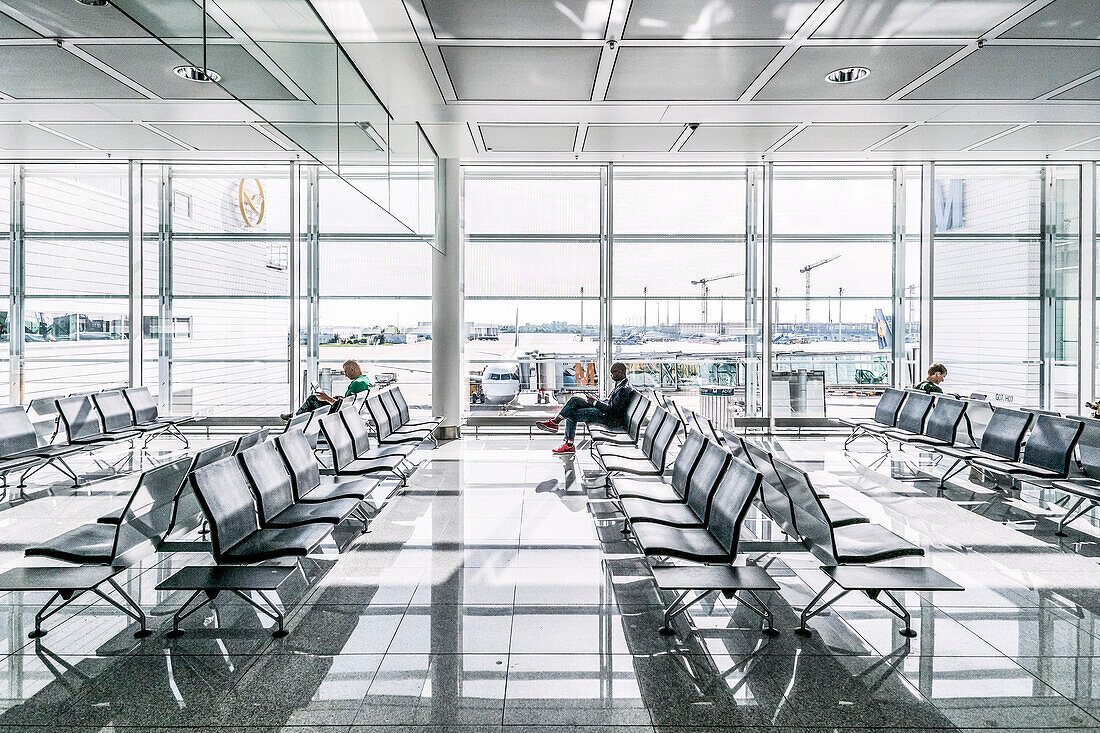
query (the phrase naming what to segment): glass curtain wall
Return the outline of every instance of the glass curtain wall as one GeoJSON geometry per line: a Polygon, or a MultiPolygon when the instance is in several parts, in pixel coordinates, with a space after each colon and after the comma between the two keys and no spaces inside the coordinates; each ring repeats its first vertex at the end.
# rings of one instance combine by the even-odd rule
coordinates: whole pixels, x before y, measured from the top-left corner
{"type": "Polygon", "coordinates": [[[730,417],[751,412],[746,403],[751,368],[758,370],[758,360],[750,367],[746,361],[746,337],[757,333],[759,325],[746,308],[746,172],[744,168],[695,167],[687,168],[615,166],[613,183],[612,330],[614,360],[626,362],[632,384],[641,388],[660,388],[691,409],[703,411],[723,426],[731,425],[730,417]]]}
{"type": "Polygon", "coordinates": [[[470,415],[553,414],[571,393],[596,393],[598,372],[602,216],[601,171],[600,167],[522,168],[467,167],[464,171],[465,271],[465,313],[468,343],[465,350],[470,383],[470,415]]]}

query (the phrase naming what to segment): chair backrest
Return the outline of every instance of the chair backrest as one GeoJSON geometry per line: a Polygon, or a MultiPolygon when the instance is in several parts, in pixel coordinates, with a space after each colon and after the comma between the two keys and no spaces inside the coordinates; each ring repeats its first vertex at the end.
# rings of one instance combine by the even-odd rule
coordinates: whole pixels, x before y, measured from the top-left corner
{"type": "Polygon", "coordinates": [[[645,453],[653,465],[662,470],[665,468],[669,450],[672,443],[680,429],[681,422],[667,413],[651,445],[651,449],[645,453]]]}
{"type": "Polygon", "coordinates": [[[294,415],[287,423],[284,429],[283,433],[294,432],[304,433],[306,427],[310,421],[313,412],[306,412],[304,413],[294,415]]]}
{"type": "Polygon", "coordinates": [[[408,404],[404,396],[399,387],[395,386],[391,389],[392,396],[398,409],[402,424],[408,423],[410,420],[410,413],[408,404]]]}
{"type": "Polygon", "coordinates": [[[658,389],[653,389],[652,392],[656,404],[663,409],[667,409],[667,401],[663,393],[658,389]]]}
{"type": "Polygon", "coordinates": [[[674,490],[682,497],[686,497],[691,476],[706,445],[706,442],[702,435],[697,432],[691,432],[680,449],[674,461],[670,483],[674,490]]]}
{"type": "MultiPolygon", "coordinates": [[[[184,534],[200,526],[203,513],[202,509],[186,481],[181,485],[179,494],[173,508],[170,533],[184,534]]],[[[201,450],[192,457],[188,472],[189,474],[214,462],[233,455],[233,451],[236,441],[229,441],[201,450]]]]}
{"type": "Polygon", "coordinates": [[[340,414],[331,414],[321,418],[320,423],[321,431],[330,447],[333,460],[333,468],[337,474],[356,459],[353,441],[340,414]]]}
{"type": "Polygon", "coordinates": [[[957,430],[964,417],[967,407],[965,402],[941,396],[935,400],[935,405],[924,426],[923,434],[933,439],[948,442],[954,442],[957,430]]]}
{"type": "Polygon", "coordinates": [[[274,441],[290,473],[291,483],[295,496],[299,500],[310,491],[319,486],[321,482],[318,462],[311,449],[308,441],[305,436],[299,433],[288,433],[278,437],[274,441]]]}
{"type": "Polygon", "coordinates": [[[380,399],[389,419],[392,428],[397,429],[404,425],[408,420],[402,416],[394,395],[394,391],[392,388],[381,391],[380,399]]]}
{"type": "Polygon", "coordinates": [[[55,401],[60,415],[61,421],[65,428],[68,442],[78,439],[91,437],[99,435],[103,432],[99,414],[89,396],[75,397],[60,398],[55,401]]]}
{"type": "Polygon", "coordinates": [[[828,564],[836,564],[835,544],[831,522],[819,498],[813,490],[808,475],[798,467],[773,457],[773,462],[791,499],[796,519],[797,536],[801,538],[808,550],[820,560],[828,564]]]}
{"type": "Polygon", "coordinates": [[[664,409],[657,407],[647,426],[642,441],[642,451],[648,455],[650,451],[663,422],[667,419],[673,419],[664,409]]]}
{"type": "Polygon", "coordinates": [[[92,398],[103,420],[105,431],[117,431],[133,427],[134,423],[133,415],[128,402],[122,392],[117,390],[92,394],[92,398]]]}
{"type": "Polygon", "coordinates": [[[259,529],[254,496],[242,467],[234,455],[217,461],[190,474],[190,483],[209,525],[212,553],[216,560],[259,529]]]}
{"type": "Polygon", "coordinates": [[[266,441],[241,452],[238,457],[257,497],[259,514],[262,520],[261,524],[267,524],[278,514],[294,503],[294,495],[288,470],[273,441],[266,441]]]}
{"type": "Polygon", "coordinates": [[[370,440],[368,426],[360,414],[355,411],[344,411],[341,414],[346,429],[352,440],[354,451],[356,457],[363,455],[370,450],[370,440]]]}
{"type": "Polygon", "coordinates": [[[733,457],[754,466],[752,458],[748,452],[746,446],[746,442],[742,437],[733,434],[727,442],[725,447],[730,451],[733,457]]]}
{"type": "Polygon", "coordinates": [[[725,442],[718,434],[711,420],[707,417],[695,411],[692,416],[697,429],[711,442],[721,445],[725,442]]]}
{"type": "Polygon", "coordinates": [[[258,430],[244,435],[237,439],[234,452],[238,454],[248,449],[265,441],[267,437],[267,428],[262,428],[258,430]]]}
{"type": "Polygon", "coordinates": [[[155,421],[159,418],[159,414],[156,402],[147,387],[132,387],[123,390],[123,395],[129,404],[135,424],[142,424],[155,421]]]}
{"type": "Polygon", "coordinates": [[[37,433],[27,413],[19,406],[0,408],[0,459],[24,451],[34,450],[39,447],[37,433]]]}
{"type": "Polygon", "coordinates": [[[317,446],[320,429],[320,418],[330,413],[330,406],[325,405],[308,413],[310,418],[303,430],[303,434],[306,438],[312,451],[317,446]]]}
{"type": "Polygon", "coordinates": [[[910,433],[921,434],[924,428],[925,422],[929,413],[932,408],[934,400],[931,395],[922,393],[910,392],[906,397],[905,401],[900,410],[897,417],[896,428],[910,433]]]}
{"type": "Polygon", "coordinates": [[[889,426],[893,426],[897,424],[898,416],[906,397],[905,392],[891,388],[884,389],[884,391],[876,407],[874,418],[875,422],[889,426]]]}
{"type": "Polygon", "coordinates": [[[382,403],[379,394],[369,395],[366,401],[366,406],[373,422],[375,423],[378,438],[380,441],[385,439],[392,433],[392,429],[389,418],[382,403]]]}
{"type": "Polygon", "coordinates": [[[337,407],[337,411],[340,411],[352,409],[357,410],[359,406],[359,399],[362,393],[356,393],[349,396],[347,396],[341,399],[337,407]]]}
{"type": "Polygon", "coordinates": [[[127,567],[159,548],[173,526],[177,500],[193,460],[189,455],[150,469],[142,474],[135,489],[124,508],[115,536],[111,565],[127,567]]]}
{"type": "Polygon", "coordinates": [[[674,400],[667,400],[668,408],[669,406],[671,412],[677,419],[680,425],[684,427],[685,431],[688,424],[687,418],[678,402],[674,400]]]}
{"type": "MultiPolygon", "coordinates": [[[[690,483],[686,502],[689,507],[702,522],[706,523],[709,518],[714,494],[720,479],[732,458],[728,451],[717,444],[708,441],[690,483]]],[[[692,435],[698,434],[692,431],[692,435]]]]}
{"type": "Polygon", "coordinates": [[[754,466],[763,476],[760,493],[761,510],[787,534],[793,537],[798,537],[798,529],[791,500],[775,467],[770,452],[750,441],[743,440],[742,443],[754,466]]]}
{"type": "Polygon", "coordinates": [[[731,459],[713,493],[709,515],[706,525],[708,531],[729,554],[729,561],[733,560],[736,554],[740,531],[748,511],[762,484],[762,475],[752,467],[736,459],[731,459]]]}
{"type": "Polygon", "coordinates": [[[642,425],[651,405],[651,401],[639,392],[634,393],[633,407],[627,425],[627,432],[632,441],[637,442],[640,434],[642,425]]]}
{"type": "Polygon", "coordinates": [[[1021,460],[1025,464],[1057,472],[1060,476],[1067,477],[1073,451],[1084,429],[1083,421],[1047,415],[1038,415],[1035,425],[1028,437],[1021,460]]]}
{"type": "Polygon", "coordinates": [[[994,412],[982,436],[980,447],[981,451],[1013,461],[1018,461],[1024,438],[1034,417],[1030,412],[999,407],[994,412]]]}

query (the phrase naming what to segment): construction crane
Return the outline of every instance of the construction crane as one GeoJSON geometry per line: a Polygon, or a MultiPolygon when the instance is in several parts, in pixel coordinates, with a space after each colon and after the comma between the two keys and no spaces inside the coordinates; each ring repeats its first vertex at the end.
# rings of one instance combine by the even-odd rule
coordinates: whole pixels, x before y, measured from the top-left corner
{"type": "Polygon", "coordinates": [[[721,280],[744,276],[744,272],[737,272],[708,278],[702,278],[691,281],[692,285],[701,285],[702,311],[702,316],[704,325],[708,323],[708,302],[709,290],[708,283],[721,280]]]}
{"type": "Polygon", "coordinates": [[[812,270],[838,259],[842,255],[838,254],[801,267],[799,272],[805,274],[805,319],[808,324],[810,320],[810,308],[811,282],[811,274],[812,270]]]}

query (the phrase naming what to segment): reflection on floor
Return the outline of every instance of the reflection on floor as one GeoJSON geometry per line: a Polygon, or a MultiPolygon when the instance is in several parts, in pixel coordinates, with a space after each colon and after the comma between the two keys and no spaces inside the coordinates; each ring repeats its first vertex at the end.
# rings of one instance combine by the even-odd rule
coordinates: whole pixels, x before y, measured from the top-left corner
{"type": "MultiPolygon", "coordinates": [[[[51,632],[37,643],[26,639],[43,594],[0,595],[0,731],[35,726],[64,730],[260,727],[278,729],[370,730],[375,726],[468,726],[467,730],[529,730],[533,726],[609,726],[608,731],[753,728],[1022,729],[1098,730],[1100,722],[1100,568],[1093,557],[1096,537],[1081,533],[1057,542],[1046,505],[1059,497],[1002,491],[962,479],[939,497],[934,482],[897,480],[906,467],[897,459],[871,469],[876,453],[842,453],[839,438],[779,439],[790,458],[812,470],[816,485],[927,550],[929,563],[966,587],[965,592],[904,596],[920,635],[912,641],[897,635],[898,622],[879,606],[852,595],[815,622],[812,639],[793,635],[799,610],[825,582],[811,556],[794,550],[758,558],[783,588],[767,599],[783,633],[774,639],[759,635],[757,617],[722,598],[696,607],[671,638],[657,634],[662,604],[642,560],[612,524],[597,529],[580,477],[591,461],[583,451],[573,460],[550,455],[553,439],[495,437],[455,442],[415,457],[424,461],[404,494],[393,497],[367,535],[339,531],[329,554],[305,563],[280,595],[292,609],[286,639],[271,639],[268,621],[228,596],[187,620],[184,637],[170,640],[164,634],[183,596],[158,593],[153,587],[179,567],[207,560],[203,553],[161,553],[123,577],[158,629],[152,637],[136,641],[125,617],[103,603],[51,620],[51,632]]],[[[126,482],[104,482],[76,490],[32,486],[30,501],[0,504],[0,567],[23,563],[23,547],[91,520],[123,501],[126,482]]],[[[143,461],[169,458],[169,440],[143,461]]],[[[755,514],[748,520],[758,536],[769,527],[755,514]]]]}

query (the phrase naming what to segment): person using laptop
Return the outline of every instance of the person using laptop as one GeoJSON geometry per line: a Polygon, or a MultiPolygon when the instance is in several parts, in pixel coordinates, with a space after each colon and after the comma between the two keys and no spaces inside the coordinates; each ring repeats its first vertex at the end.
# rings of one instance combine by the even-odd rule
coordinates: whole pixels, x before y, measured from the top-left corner
{"type": "Polygon", "coordinates": [[[614,386],[606,401],[599,401],[594,396],[580,397],[572,397],[553,418],[536,423],[536,427],[546,432],[556,433],[561,423],[565,422],[565,442],[560,446],[552,451],[556,454],[571,454],[575,452],[574,444],[577,422],[595,423],[614,428],[625,427],[627,409],[634,391],[627,378],[625,364],[617,362],[611,366],[610,373],[614,386]]]}
{"type": "MultiPolygon", "coordinates": [[[[343,363],[343,373],[350,381],[343,398],[359,393],[368,391],[372,385],[369,379],[356,360],[350,359],[343,363]]],[[[313,411],[325,404],[334,405],[340,398],[333,397],[321,390],[317,390],[307,398],[299,409],[294,414],[300,414],[313,411]]],[[[288,420],[293,416],[290,412],[279,416],[284,420],[288,420]]]]}

